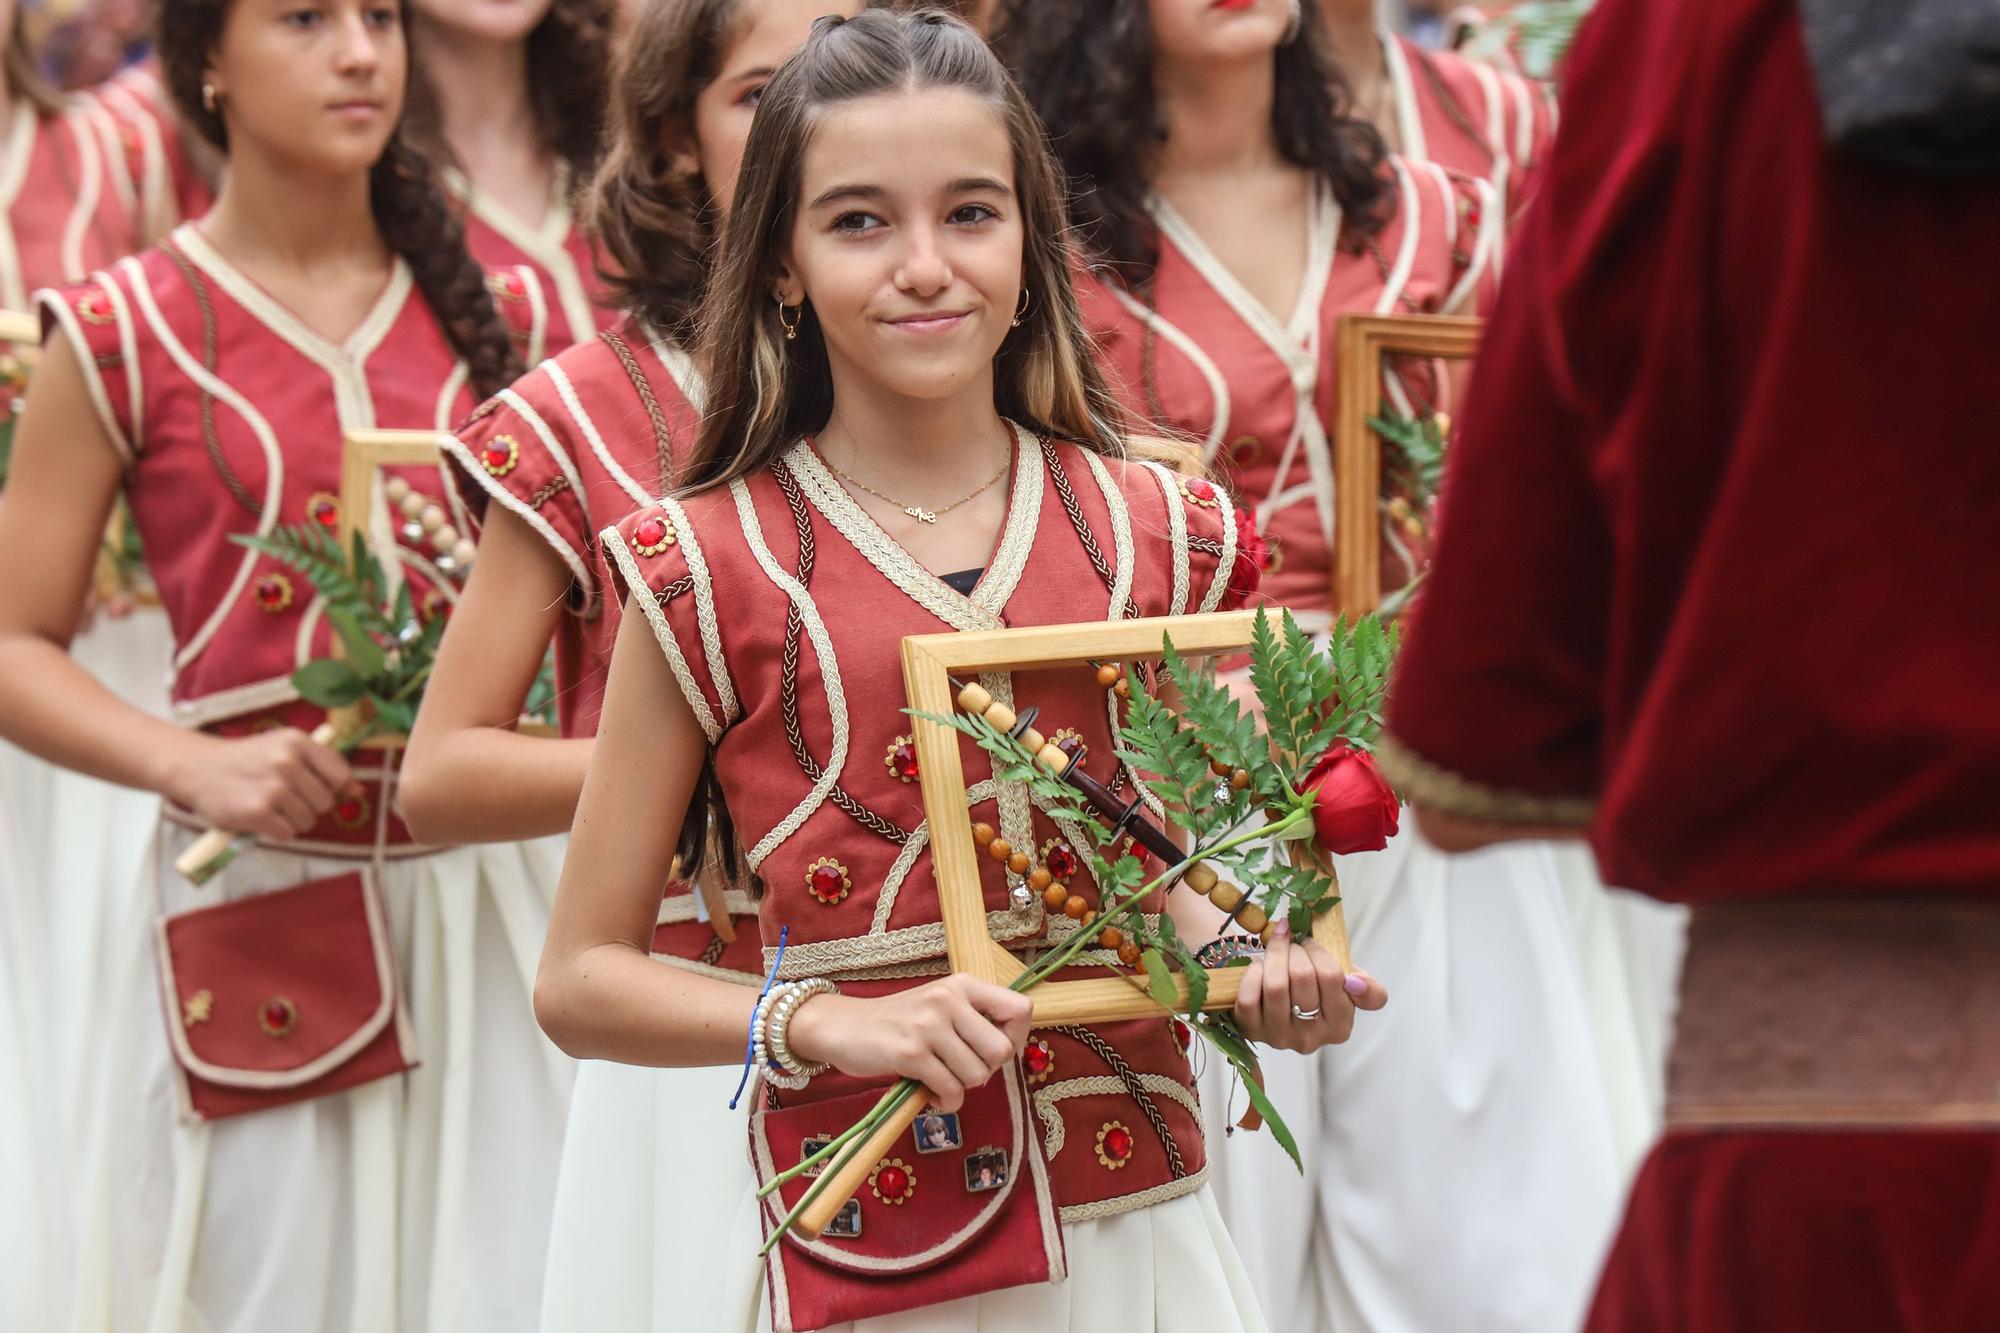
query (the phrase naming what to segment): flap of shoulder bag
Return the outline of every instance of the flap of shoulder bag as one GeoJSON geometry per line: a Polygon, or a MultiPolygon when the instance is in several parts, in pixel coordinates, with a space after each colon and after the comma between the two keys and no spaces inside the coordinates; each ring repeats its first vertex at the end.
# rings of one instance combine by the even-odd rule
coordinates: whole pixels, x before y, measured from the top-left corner
{"type": "Polygon", "coordinates": [[[360,870],[165,917],[158,925],[157,946],[170,1040],[178,1061],[193,1075],[226,1087],[285,1090],[318,1079],[354,1057],[380,1034],[396,1012],[397,976],[387,923],[372,874],[360,870]]]}
{"type": "MultiPolygon", "coordinates": [[[[1001,1218],[1018,1189],[1037,1195],[1035,1212],[1047,1214],[1032,1248],[1051,1251],[1044,1259],[1059,1277],[1062,1267],[1060,1240],[1039,1153],[1027,1140],[1024,1098],[1016,1073],[1008,1069],[971,1094],[955,1117],[922,1117],[875,1166],[869,1181],[857,1194],[845,1226],[839,1221],[817,1240],[790,1233],[785,1244],[833,1268],[864,1275],[912,1274],[942,1263],[965,1251],[1001,1218]],[[859,1235],[843,1234],[857,1224],[859,1235]]],[[[831,1139],[862,1118],[876,1103],[884,1088],[876,1086],[805,1104],[759,1108],[751,1122],[753,1164],[762,1182],[800,1162],[809,1141],[831,1139]]],[[[802,1175],[781,1187],[766,1225],[787,1214],[814,1181],[802,1175]]]]}

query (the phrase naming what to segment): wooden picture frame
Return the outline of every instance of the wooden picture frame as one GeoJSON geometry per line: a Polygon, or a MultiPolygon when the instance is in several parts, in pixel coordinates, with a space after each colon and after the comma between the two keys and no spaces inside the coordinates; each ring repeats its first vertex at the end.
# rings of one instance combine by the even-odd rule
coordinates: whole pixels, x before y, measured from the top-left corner
{"type": "Polygon", "coordinates": [[[1468,362],[1475,356],[1484,321],[1473,317],[1345,314],[1337,318],[1335,331],[1336,413],[1332,443],[1335,496],[1332,607],[1351,617],[1375,610],[1381,601],[1381,442],[1368,421],[1381,414],[1384,398],[1382,359],[1392,354],[1468,362]]]}
{"type": "Polygon", "coordinates": [[[41,341],[41,330],[39,318],[32,313],[8,309],[0,309],[0,343],[10,344],[28,351],[38,351],[41,341]]]}
{"type": "MultiPolygon", "coordinates": [[[[1252,644],[1255,612],[1246,611],[912,636],[902,640],[902,662],[908,703],[915,712],[949,716],[955,708],[953,677],[972,678],[982,672],[1081,667],[1092,661],[1158,660],[1167,636],[1185,657],[1198,658],[1241,652],[1252,644]]],[[[958,731],[917,715],[912,720],[933,865],[951,969],[1006,986],[1027,966],[990,937],[979,876],[979,856],[966,815],[966,784],[958,731]]],[[[1160,1015],[1162,1008],[1138,978],[1113,977],[1080,981],[1045,981],[1030,989],[1036,1025],[1105,1022],[1160,1015]]],[[[1350,965],[1343,912],[1337,903],[1319,915],[1313,934],[1345,968],[1350,965]]],[[[1244,968],[1212,969],[1205,1009],[1226,1009],[1234,1005],[1244,968]]],[[[1187,999],[1185,980],[1175,976],[1180,1003],[1187,999]]]]}

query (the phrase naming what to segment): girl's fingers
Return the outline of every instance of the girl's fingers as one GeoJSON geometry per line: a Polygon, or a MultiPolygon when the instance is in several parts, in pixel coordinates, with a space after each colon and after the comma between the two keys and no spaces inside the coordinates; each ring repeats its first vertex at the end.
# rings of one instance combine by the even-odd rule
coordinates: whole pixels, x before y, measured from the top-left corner
{"type": "Polygon", "coordinates": [[[1004,1066],[1020,1048],[1006,1032],[977,1011],[967,1008],[954,1017],[954,1026],[957,1033],[979,1058],[988,1074],[1004,1066]]]}
{"type": "Polygon", "coordinates": [[[960,1109],[964,1101],[965,1087],[935,1053],[926,1053],[915,1061],[903,1074],[922,1084],[931,1094],[932,1103],[941,1111],[954,1112],[960,1109]]]}
{"type": "Polygon", "coordinates": [[[1382,983],[1364,971],[1356,969],[1347,972],[1343,985],[1344,989],[1357,1009],[1372,1011],[1382,1009],[1388,1001],[1386,989],[1382,983]]]}
{"type": "Polygon", "coordinates": [[[983,1085],[991,1075],[992,1069],[968,1043],[953,1031],[941,1035],[933,1044],[933,1050],[963,1087],[969,1090],[983,1085]]]}
{"type": "Polygon", "coordinates": [[[1249,964],[1241,981],[1233,1013],[1238,1025],[1251,1034],[1261,1032],[1263,1023],[1263,986],[1262,981],[1265,964],[1262,959],[1255,959],[1249,964]]]}

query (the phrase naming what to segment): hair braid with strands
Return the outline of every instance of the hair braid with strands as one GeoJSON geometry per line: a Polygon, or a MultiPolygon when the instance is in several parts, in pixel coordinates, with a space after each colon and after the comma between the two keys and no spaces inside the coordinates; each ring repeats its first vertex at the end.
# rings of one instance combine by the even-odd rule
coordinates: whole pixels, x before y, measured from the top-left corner
{"type": "MultiPolygon", "coordinates": [[[[411,144],[401,121],[369,173],[371,213],[386,245],[409,266],[416,286],[456,354],[464,361],[473,388],[481,398],[496,393],[519,376],[524,368],[507,325],[499,315],[482,268],[467,251],[463,228],[436,182],[431,161],[411,144]]],[[[215,146],[227,152],[227,135],[222,116],[202,103],[203,71],[221,36],[233,0],[162,0],[157,13],[156,42],[164,81],[183,119],[215,146]]],[[[418,91],[420,62],[413,48],[409,51],[405,106],[418,91]]]]}

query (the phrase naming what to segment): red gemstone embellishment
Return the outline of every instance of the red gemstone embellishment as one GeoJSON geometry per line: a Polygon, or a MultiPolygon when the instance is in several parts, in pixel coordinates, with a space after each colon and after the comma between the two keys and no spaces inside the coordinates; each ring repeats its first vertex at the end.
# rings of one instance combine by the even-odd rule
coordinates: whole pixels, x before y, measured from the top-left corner
{"type": "Polygon", "coordinates": [[[1218,494],[1213,484],[1198,478],[1185,478],[1179,483],[1182,494],[1194,504],[1216,508],[1219,504],[1218,494]]]}
{"type": "Polygon", "coordinates": [[[1479,227],[1483,213],[1481,204],[1476,200],[1468,200],[1465,207],[1465,219],[1470,226],[1475,229],[1479,227]]]}
{"type": "Polygon", "coordinates": [[[275,1038],[288,1036],[296,1027],[298,1012],[296,1005],[285,997],[273,997],[259,1009],[259,1025],[266,1034],[275,1038]]]}
{"type": "Polygon", "coordinates": [[[1173,1019],[1172,1024],[1173,1038],[1184,1056],[1189,1050],[1192,1043],[1192,1033],[1188,1024],[1180,1019],[1173,1019]]]}
{"type": "Polygon", "coordinates": [[[318,492],[309,498],[306,508],[308,516],[326,530],[332,530],[337,527],[340,515],[339,499],[327,492],[318,492]]]}
{"type": "Polygon", "coordinates": [[[648,517],[637,524],[633,530],[634,548],[641,556],[652,556],[675,544],[677,537],[673,524],[662,517],[648,517]]]}
{"type": "Polygon", "coordinates": [[[1054,742],[1061,752],[1073,758],[1085,748],[1081,736],[1072,730],[1066,729],[1056,735],[1054,742]]]}
{"type": "Polygon", "coordinates": [[[1052,1072],[1055,1062],[1052,1047],[1044,1040],[1037,1038],[1029,1041],[1024,1048],[1023,1055],[1024,1068],[1030,1084],[1037,1084],[1046,1080],[1052,1072]]]}
{"type": "Polygon", "coordinates": [[[357,828],[366,822],[371,812],[371,807],[366,797],[344,797],[337,802],[333,809],[333,816],[336,823],[345,828],[357,828]]]}
{"type": "Polygon", "coordinates": [[[526,284],[518,273],[494,274],[489,283],[489,287],[495,295],[504,300],[518,301],[524,299],[526,294],[526,284]]]}
{"type": "Polygon", "coordinates": [[[258,606],[267,613],[275,613],[285,610],[292,604],[293,592],[289,579],[281,573],[273,572],[261,576],[253,586],[253,596],[258,606]]]}
{"type": "Polygon", "coordinates": [[[111,323],[113,316],[108,299],[101,290],[88,293],[77,302],[77,310],[87,322],[99,325],[111,323]]]}
{"type": "Polygon", "coordinates": [[[1134,1146],[1134,1140],[1130,1130],[1119,1121],[1108,1121],[1100,1129],[1097,1136],[1096,1152],[1101,1164],[1110,1169],[1120,1169],[1130,1161],[1134,1146]]]}
{"type": "Polygon", "coordinates": [[[893,741],[885,755],[884,762],[891,776],[906,784],[915,781],[919,775],[919,763],[912,737],[900,736],[893,741]]]}
{"type": "Polygon", "coordinates": [[[481,449],[480,458],[482,464],[489,473],[497,477],[508,475],[519,462],[519,444],[510,434],[494,435],[481,449]]]}
{"type": "Polygon", "coordinates": [[[1044,866],[1056,879],[1067,880],[1073,877],[1077,871],[1077,862],[1074,852],[1067,846],[1052,842],[1044,851],[1044,866]]]}
{"type": "Polygon", "coordinates": [[[807,880],[809,892],[822,903],[833,905],[842,901],[851,889],[851,882],[845,867],[831,858],[821,858],[808,868],[807,880]]]}
{"type": "Polygon", "coordinates": [[[887,1204],[899,1206],[907,1202],[914,1192],[914,1171],[900,1158],[890,1158],[879,1164],[870,1179],[871,1189],[877,1199],[887,1204]]]}

